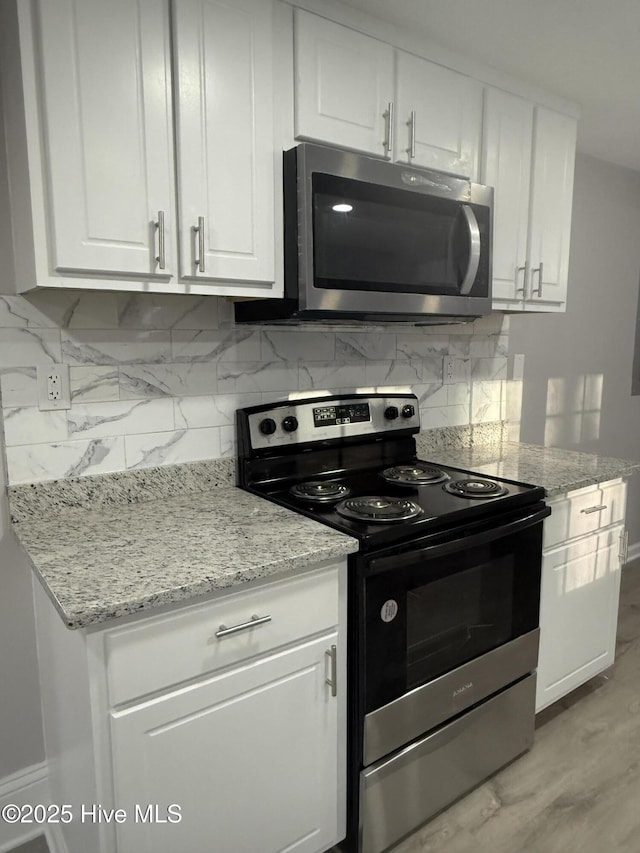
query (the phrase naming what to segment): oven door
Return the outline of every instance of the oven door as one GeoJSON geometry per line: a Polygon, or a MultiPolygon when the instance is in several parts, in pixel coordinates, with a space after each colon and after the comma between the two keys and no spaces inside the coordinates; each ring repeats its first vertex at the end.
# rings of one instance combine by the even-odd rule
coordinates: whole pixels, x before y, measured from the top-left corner
{"type": "Polygon", "coordinates": [[[537,664],[542,536],[542,520],[551,511],[541,503],[509,518],[466,527],[447,541],[428,539],[422,545],[370,559],[364,578],[363,690],[365,719],[363,764],[367,765],[453,717],[531,672],[537,664]]]}

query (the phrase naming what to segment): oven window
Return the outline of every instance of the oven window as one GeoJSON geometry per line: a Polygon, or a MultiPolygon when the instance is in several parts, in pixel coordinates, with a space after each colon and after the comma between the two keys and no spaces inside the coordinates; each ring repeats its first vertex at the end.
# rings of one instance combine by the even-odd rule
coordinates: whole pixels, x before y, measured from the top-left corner
{"type": "Polygon", "coordinates": [[[459,541],[459,549],[448,549],[445,556],[433,557],[429,548],[403,553],[400,546],[397,550],[398,564],[384,571],[374,573],[364,579],[364,607],[361,613],[364,694],[367,713],[452,670],[535,629],[539,623],[539,612],[542,530],[541,522],[516,534],[506,535],[488,543],[466,547],[464,535],[459,541]]]}
{"type": "MultiPolygon", "coordinates": [[[[323,174],[313,174],[314,283],[316,287],[331,289],[457,295],[469,264],[469,243],[468,228],[459,202],[414,191],[396,189],[323,174]]],[[[481,297],[488,295],[488,252],[482,252],[478,274],[469,295],[481,297]]],[[[489,209],[478,205],[468,205],[474,209],[483,245],[488,241],[489,209]]]]}
{"type": "Polygon", "coordinates": [[[513,636],[513,556],[505,556],[490,564],[485,564],[449,577],[445,577],[409,591],[406,598],[407,616],[407,689],[412,689],[506,642],[513,636]]]}

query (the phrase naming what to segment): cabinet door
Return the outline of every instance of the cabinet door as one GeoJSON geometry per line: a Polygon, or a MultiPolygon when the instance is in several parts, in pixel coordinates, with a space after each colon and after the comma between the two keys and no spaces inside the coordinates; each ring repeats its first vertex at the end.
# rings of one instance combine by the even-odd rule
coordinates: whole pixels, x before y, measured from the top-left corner
{"type": "Polygon", "coordinates": [[[525,310],[563,311],[566,302],[576,141],[576,121],[572,118],[539,106],[535,109],[529,243],[530,279],[525,310]]]}
{"type": "Polygon", "coordinates": [[[337,631],[263,659],[257,660],[126,710],[111,712],[115,804],[135,815],[135,804],[158,804],[164,818],[168,804],[181,806],[180,823],[137,823],[131,819],[117,826],[118,853],[203,853],[257,853],[321,853],[345,834],[337,825],[338,797],[344,793],[344,768],[338,766],[338,705],[345,695],[332,696],[326,681],[330,674],[329,657],[325,654],[337,640],[337,631]]]}
{"type": "Polygon", "coordinates": [[[525,293],[531,162],[533,119],[533,104],[518,97],[496,89],[487,89],[485,93],[484,122],[484,138],[481,177],[481,182],[494,187],[493,236],[493,300],[508,301],[510,310],[522,305],[525,293]]]}
{"type": "Polygon", "coordinates": [[[160,0],[133,0],[129,3],[105,3],[100,0],[43,0],[39,3],[41,48],[42,116],[49,185],[48,213],[52,268],[55,272],[169,276],[174,272],[171,241],[174,230],[173,203],[173,160],[168,6],[160,0]],[[157,223],[159,210],[164,214],[165,244],[165,270],[155,261],[159,253],[157,223]]]}
{"type": "Polygon", "coordinates": [[[536,710],[540,710],[580,685],[614,663],[620,581],[620,544],[624,526],[618,525],[600,533],[587,536],[559,549],[543,554],[540,618],[541,631],[537,686],[536,710]]]}
{"type": "MultiPolygon", "coordinates": [[[[177,85],[177,151],[180,270],[182,278],[270,283],[274,282],[274,173],[272,49],[272,4],[267,0],[181,0],[173,5],[174,42],[177,85]]],[[[221,290],[218,286],[214,292],[243,292],[240,288],[221,290]]]]}
{"type": "Polygon", "coordinates": [[[397,51],[397,78],[395,156],[397,160],[477,179],[482,119],[482,83],[416,56],[397,51]],[[413,133],[415,154],[410,153],[413,133]]]}
{"type": "Polygon", "coordinates": [[[307,139],[336,145],[381,156],[388,156],[389,139],[388,134],[389,106],[393,98],[393,50],[391,46],[345,27],[296,8],[295,14],[295,134],[297,139],[307,139]]]}

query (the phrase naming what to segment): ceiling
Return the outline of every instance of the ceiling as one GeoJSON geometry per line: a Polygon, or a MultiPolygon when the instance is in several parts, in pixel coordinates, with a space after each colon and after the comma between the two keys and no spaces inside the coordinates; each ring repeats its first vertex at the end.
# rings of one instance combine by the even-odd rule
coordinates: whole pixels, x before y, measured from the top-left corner
{"type": "Polygon", "coordinates": [[[423,31],[429,40],[577,103],[581,109],[578,136],[578,150],[640,172],[640,0],[505,0],[341,0],[347,5],[401,26],[423,31]]]}

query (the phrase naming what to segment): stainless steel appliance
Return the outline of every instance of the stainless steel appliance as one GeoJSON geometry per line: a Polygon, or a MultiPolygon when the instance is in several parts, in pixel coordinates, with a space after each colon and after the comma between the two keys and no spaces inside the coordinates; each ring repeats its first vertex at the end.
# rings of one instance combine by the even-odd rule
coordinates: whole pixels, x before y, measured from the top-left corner
{"type": "Polygon", "coordinates": [[[541,487],[483,476],[417,459],[414,433],[420,429],[417,397],[392,393],[322,397],[252,407],[237,411],[238,485],[248,490],[358,538],[360,550],[349,560],[349,706],[348,831],[344,850],[380,853],[531,746],[534,726],[535,669],[537,665],[542,523],[549,512],[541,487]]]}
{"type": "Polygon", "coordinates": [[[491,263],[493,190],[458,177],[399,164],[394,164],[350,152],[304,143],[284,154],[285,298],[235,303],[237,322],[366,321],[410,321],[420,323],[469,320],[491,312],[491,263]]]}

